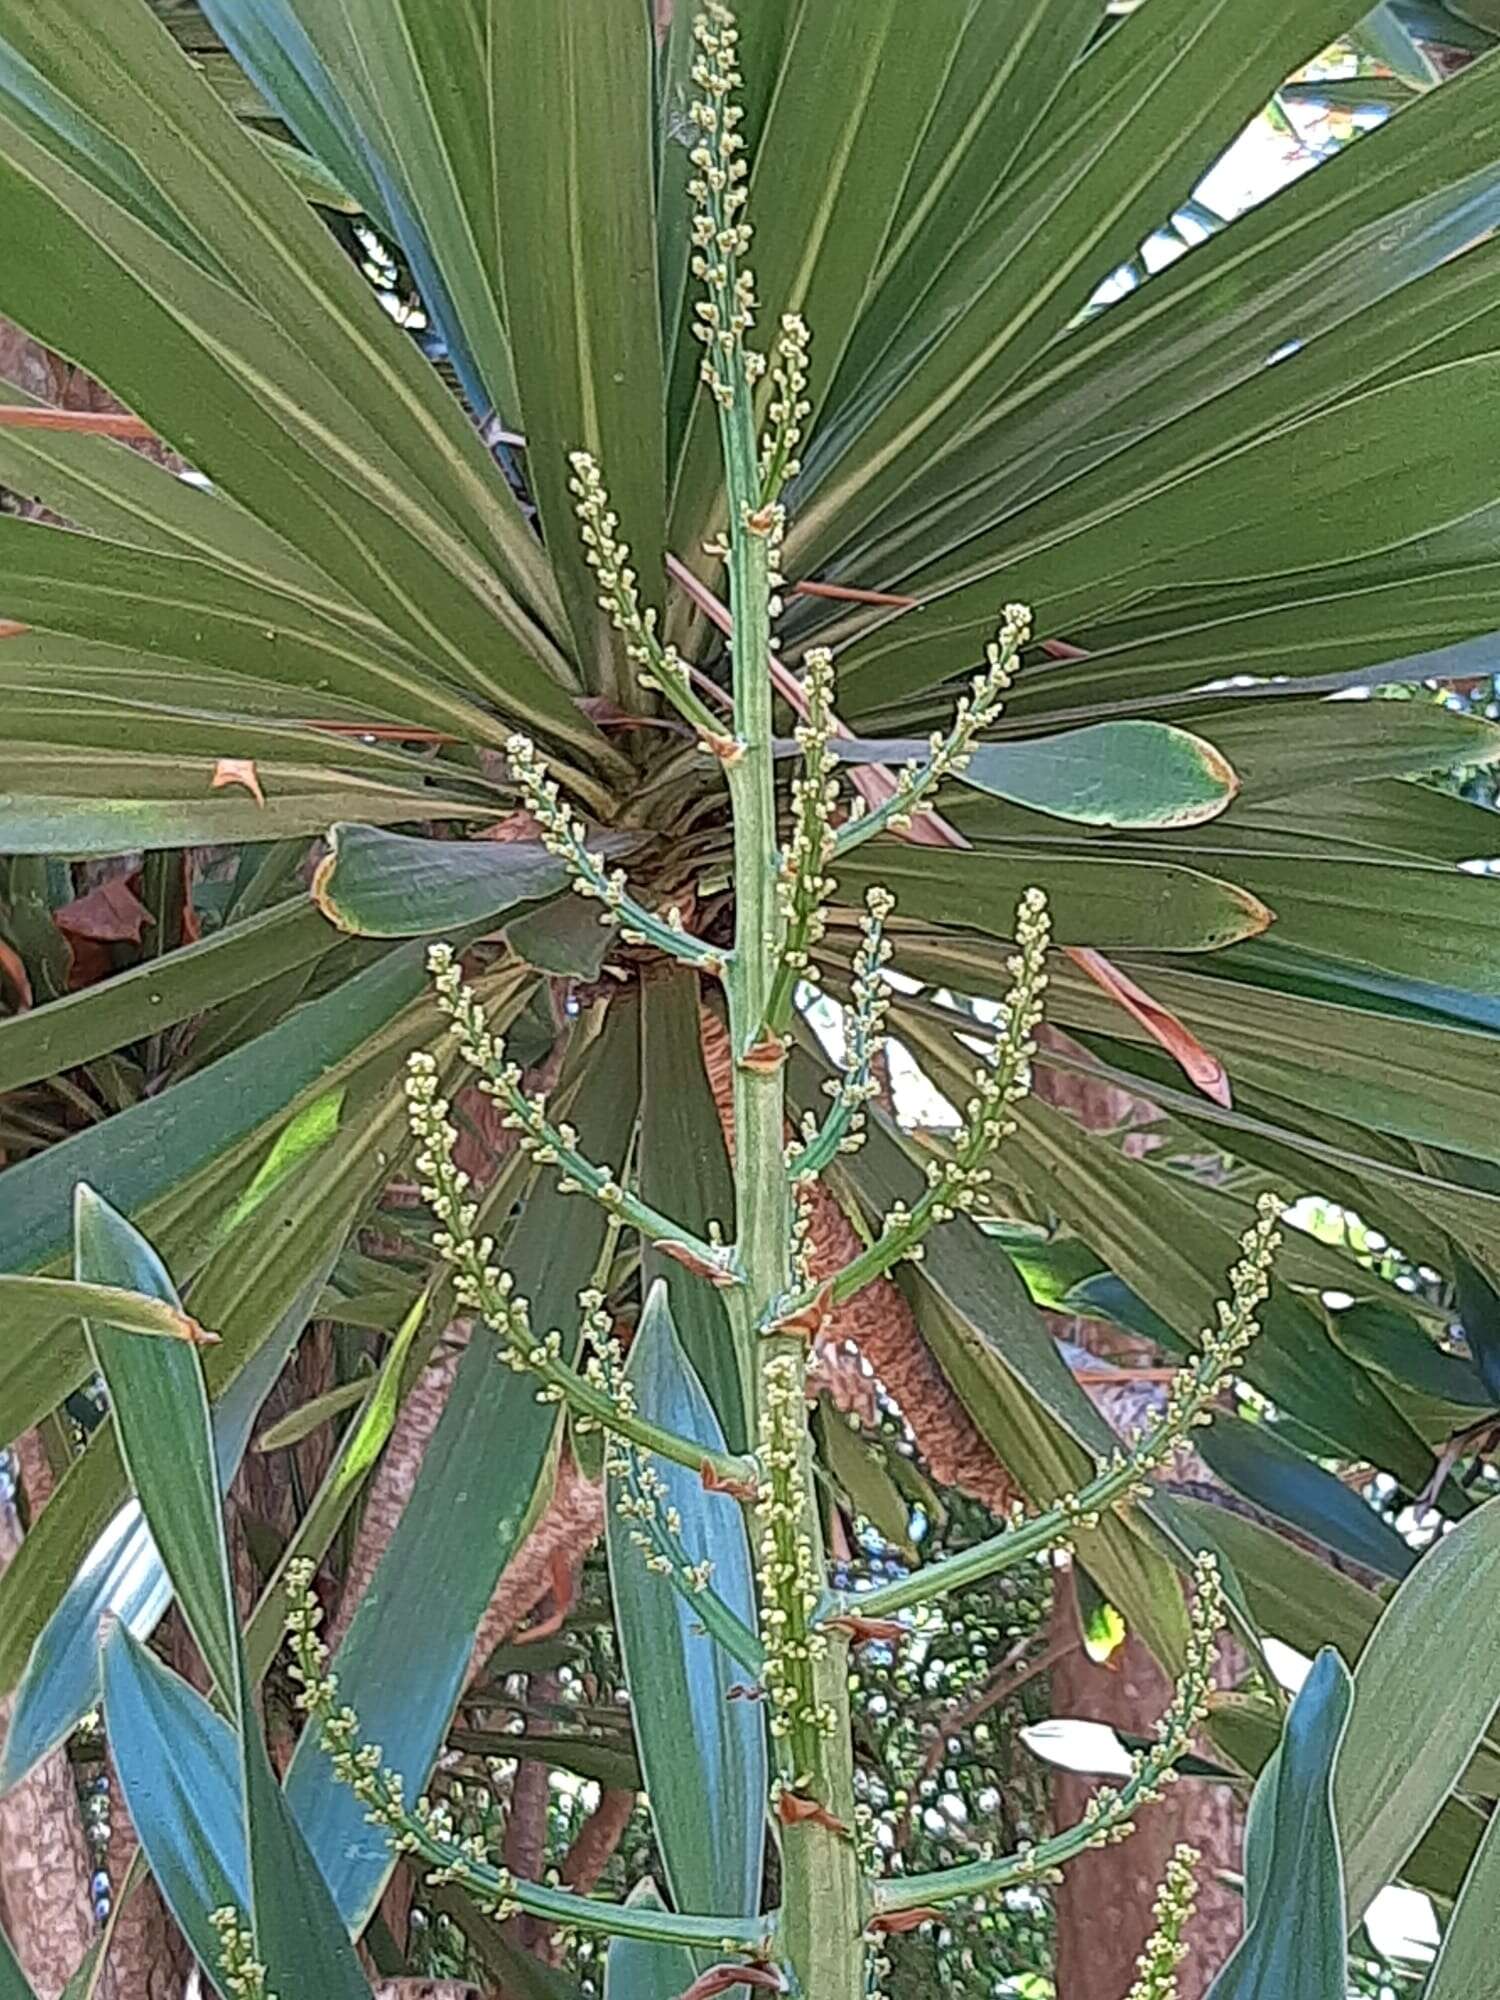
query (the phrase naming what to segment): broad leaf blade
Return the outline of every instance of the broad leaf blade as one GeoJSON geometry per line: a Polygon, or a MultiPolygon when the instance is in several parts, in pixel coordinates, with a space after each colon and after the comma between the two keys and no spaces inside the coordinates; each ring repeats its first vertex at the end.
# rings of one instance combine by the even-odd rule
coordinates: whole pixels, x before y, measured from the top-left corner
{"type": "MultiPolygon", "coordinates": [[[[748,1916],[759,1907],[768,1771],[763,1721],[756,1704],[727,1698],[743,1672],[706,1632],[668,1580],[651,1572],[614,1503],[620,1486],[610,1478],[606,1533],[617,1625],[631,1692],[636,1740],[672,1901],[679,1911],[748,1916]]],[[[723,1432],[677,1338],[663,1285],[651,1291],[627,1364],[641,1414],[715,1450],[723,1448],[723,1432]]],[[[708,1493],[696,1473],[652,1458],[650,1465],[665,1485],[661,1508],[675,1507],[682,1520],[681,1541],[691,1562],[712,1562],[712,1587],[752,1629],[757,1615],[748,1537],[739,1504],[727,1495],[708,1493]]]]}
{"type": "Polygon", "coordinates": [[[1335,1800],[1346,1866],[1349,1921],[1357,1923],[1380,1888],[1391,1880],[1426,1831],[1480,1743],[1500,1695],[1500,1508],[1490,1502],[1475,1511],[1434,1544],[1399,1588],[1355,1669],[1355,1711],[1337,1773],[1335,1800]]]}
{"type": "Polygon", "coordinates": [[[438,841],[385,832],[373,827],[346,823],[333,825],[329,835],[330,852],[318,868],[312,892],[323,914],[340,930],[364,936],[410,937],[463,928],[526,903],[550,897],[568,884],[563,863],[538,842],[438,841]]]}
{"type": "Polygon", "coordinates": [[[1321,1652],[1288,1717],[1281,1745],[1259,1779],[1252,1801],[1246,1836],[1247,1934],[1210,1990],[1211,2000],[1261,2000],[1274,1992],[1280,2000],[1342,2000],[1347,1982],[1342,1861],[1332,1795],[1334,1773],[1354,1697],[1353,1681],[1338,1654],[1330,1647],[1321,1652]]]}
{"type": "Polygon", "coordinates": [[[1494,1969],[1500,1953],[1500,1815],[1492,1815],[1444,1934],[1442,1944],[1422,1994],[1422,2000],[1487,2000],[1494,1987],[1494,1969]]]}

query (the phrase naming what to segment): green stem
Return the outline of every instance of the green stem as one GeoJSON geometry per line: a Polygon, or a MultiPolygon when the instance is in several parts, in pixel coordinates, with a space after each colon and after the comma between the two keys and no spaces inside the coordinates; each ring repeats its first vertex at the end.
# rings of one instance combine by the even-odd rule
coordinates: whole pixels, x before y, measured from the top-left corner
{"type": "MultiPolygon", "coordinates": [[[[732,370],[733,400],[719,407],[729,512],[729,565],[735,729],[741,752],[727,768],[734,822],[735,949],[726,974],[734,1066],[735,1178],[738,1254],[750,1310],[739,1317],[745,1338],[789,1286],[791,1271],[791,1205],[785,1167],[785,1064],[750,1061],[767,1014],[781,944],[776,895],[778,861],[769,652],[771,544],[760,506],[752,391],[739,355],[732,370]]],[[[853,1841],[854,1795],[846,1645],[836,1640],[811,1664],[810,1702],[828,1718],[804,1753],[810,1768],[798,1768],[781,1740],[779,1782],[786,1792],[818,1803],[829,1823],[808,1816],[784,1824],[781,1844],[782,1908],[776,1952],[808,2000],[862,2000],[864,1993],[864,1885],[853,1841]]],[[[819,1577],[827,1572],[805,1401],[800,1397],[801,1508],[796,1527],[819,1577]]],[[[806,1350],[801,1342],[772,1338],[759,1341],[757,1403],[764,1412],[768,1371],[789,1353],[802,1368],[806,1350]]],[[[768,1596],[761,1566],[762,1604],[776,1611],[774,1584],[768,1596]]]]}

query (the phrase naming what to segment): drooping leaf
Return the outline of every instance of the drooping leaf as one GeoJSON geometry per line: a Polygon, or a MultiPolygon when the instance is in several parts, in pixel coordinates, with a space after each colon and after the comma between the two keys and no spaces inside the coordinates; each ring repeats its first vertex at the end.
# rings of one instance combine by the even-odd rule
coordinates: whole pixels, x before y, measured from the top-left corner
{"type": "Polygon", "coordinates": [[[218,1940],[207,1919],[213,1911],[231,1905],[246,1912],[250,1895],[235,1732],[194,1689],[166,1668],[120,1624],[110,1630],[102,1650],[104,1706],[113,1760],[130,1817],[165,1903],[224,2000],[233,2000],[221,1983],[218,1940]]]}
{"type": "Polygon", "coordinates": [[[1401,1585],[1355,1668],[1355,1709],[1336,1777],[1335,1803],[1345,1859],[1349,1922],[1358,1922],[1377,1891],[1391,1880],[1431,1824],[1482,1738],[1500,1694],[1500,1511],[1493,1503],[1480,1507],[1435,1543],[1401,1585]]]}
{"type": "MultiPolygon", "coordinates": [[[[703,1236],[716,1222],[730,1241],[734,1227],[734,1186],[723,1134],[705,1070],[699,1031],[699,984],[696,974],[678,967],[646,983],[642,995],[640,1176],[643,1198],[703,1236]]],[[[707,1392],[731,1451],[748,1448],[744,1393],[722,1297],[677,1262],[646,1245],[645,1266],[649,1281],[664,1280],[675,1330],[692,1367],[707,1392]]]]}
{"type": "Polygon", "coordinates": [[[1380,1574],[1399,1578],[1407,1574],[1416,1559],[1410,1548],[1361,1496],[1278,1436],[1273,1425],[1220,1416],[1194,1439],[1197,1449],[1218,1477],[1243,1497],[1308,1534],[1328,1548],[1380,1574]]]}
{"type": "Polygon", "coordinates": [[[1209,1991],[1213,2000],[1261,2000],[1273,1992],[1287,2000],[1339,2000],[1347,1988],[1343,1867],[1333,1803],[1334,1773],[1355,1697],[1354,1684],[1338,1653],[1327,1647],[1320,1654],[1287,1719],[1281,1745],[1261,1775],[1252,1798],[1246,1834],[1246,1935],[1209,1991]]]}
{"type": "Polygon", "coordinates": [[[348,822],[330,828],[328,856],[319,864],[312,894],[325,916],[339,929],[365,936],[408,937],[461,928],[527,903],[553,896],[569,882],[563,863],[538,842],[456,842],[414,838],[348,822]]]}
{"type": "MultiPolygon", "coordinates": [[[[367,2000],[368,1989],[320,1870],[312,1858],[267,1754],[248,1676],[236,1613],[205,1384],[194,1351],[171,1342],[138,1343],[91,1324],[89,1337],[108,1388],[124,1461],[185,1618],[219,1690],[234,1712],[238,1742],[236,1789],[242,1802],[250,1891],[248,1913],[256,1953],[278,1985],[305,1979],[332,2000],[367,2000]]],[[[79,1264],[106,1272],[116,1263],[136,1268],[142,1278],[170,1294],[171,1283],[144,1239],[87,1188],[80,1188],[77,1223],[79,1264]]],[[[221,1903],[197,1914],[202,1922],[221,1903]]],[[[192,1807],[178,1800],[179,1817],[192,1807]]]]}
{"type": "Polygon", "coordinates": [[[1422,2000],[1485,2000],[1492,1986],[1500,1936],[1496,1913],[1500,1910],[1500,1816],[1492,1815],[1443,1935],[1437,1958],[1422,1990],[1422,2000]]]}
{"type": "MultiPolygon", "coordinates": [[[[480,1324],[474,1329],[409,1501],[335,1658],[342,1696],[359,1712],[366,1739],[382,1744],[383,1762],[400,1774],[411,1798],[420,1794],[465,1680],[476,1633],[498,1581],[545,1497],[557,1430],[557,1408],[537,1401],[535,1379],[502,1363],[495,1334],[480,1324]]],[[[568,1353],[576,1337],[577,1298],[605,1241],[603,1211],[561,1195],[544,1175],[534,1182],[505,1250],[505,1261],[540,1330],[563,1329],[568,1353]],[[567,1240],[570,1255],[558,1257],[558,1243],[567,1240]]],[[[394,1860],[382,1831],[367,1824],[362,1806],[332,1772],[318,1744],[304,1738],[288,1772],[287,1793],[350,1929],[363,1928],[394,1860]]],[[[623,1160],[636,1110],[635,1023],[630,1009],[612,1010],[596,1060],[569,1110],[600,1156],[623,1160]]]]}
{"type": "MultiPolygon", "coordinates": [[[[610,1478],[606,1533],[617,1628],[633,1695],[632,1718],[658,1842],[674,1905],[679,1911],[751,1914],[759,1907],[768,1771],[763,1720],[755,1702],[729,1700],[729,1688],[743,1680],[743,1671],[706,1631],[669,1580],[651,1571],[631,1536],[631,1523],[616,1509],[617,1481],[610,1478]]],[[[659,1282],[651,1293],[627,1363],[639,1411],[652,1420],[722,1451],[724,1434],[676,1336],[665,1289],[659,1282]]],[[[752,1630],[757,1616],[749,1544],[741,1509],[732,1497],[708,1492],[695,1472],[652,1458],[667,1491],[658,1504],[676,1509],[682,1520],[681,1541],[690,1562],[712,1562],[712,1588],[752,1630]]]]}

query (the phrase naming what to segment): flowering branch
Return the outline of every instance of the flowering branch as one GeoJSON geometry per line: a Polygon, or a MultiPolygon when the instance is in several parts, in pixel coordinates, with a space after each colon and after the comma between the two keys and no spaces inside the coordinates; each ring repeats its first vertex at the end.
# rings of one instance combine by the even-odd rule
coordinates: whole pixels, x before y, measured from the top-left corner
{"type": "Polygon", "coordinates": [[[987,646],[987,669],[973,679],[968,693],[959,700],[948,734],[933,733],[926,761],[910,761],[899,774],[896,789],[890,799],[877,808],[846,820],[834,841],[834,858],[841,857],[881,832],[904,830],[931,794],[947,777],[959,775],[969,762],[977,736],[997,719],[1003,708],[1003,696],[1012,684],[1020,652],[1031,636],[1031,611],[1025,604],[1007,604],[996,639],[987,646]]]}
{"type": "Polygon", "coordinates": [[[607,868],[604,858],[588,849],[586,827],[561,800],[559,788],[530,738],[515,732],[506,741],[506,757],[530,812],[539,825],[544,846],[566,864],[575,891],[604,904],[600,922],[617,929],[626,944],[651,945],[670,956],[719,978],[725,970],[724,953],[688,932],[675,905],[661,918],[628,894],[623,870],[607,868]]]}
{"type": "Polygon", "coordinates": [[[1170,1858],[1153,1907],[1153,1930],[1137,1962],[1137,1977],[1124,2000],[1178,2000],[1177,1971],[1188,1955],[1183,1935],[1196,1904],[1196,1883],[1194,1871],[1201,1857],[1196,1849],[1179,1843],[1170,1858]]]}
{"type": "MultiPolygon", "coordinates": [[[[719,1241],[704,1241],[621,1185],[609,1168],[588,1161],[578,1149],[574,1127],[548,1121],[543,1095],[525,1093],[520,1067],[506,1058],[503,1041],[490,1030],[482,1007],[472,989],[465,985],[451,946],[440,943],[429,948],[428,961],[440,1007],[453,1023],[453,1033],[466,1060],[479,1074],[479,1089],[505,1107],[504,1126],[517,1133],[519,1146],[540,1164],[560,1170],[559,1189],[565,1194],[586,1193],[613,1217],[726,1288],[741,1282],[730,1249],[719,1241]]],[[[455,1192],[461,1195],[468,1178],[459,1174],[455,1192]]],[[[414,1061],[412,1074],[431,1074],[414,1061]]]]}
{"type": "Polygon", "coordinates": [[[709,749],[724,742],[722,721],[694,691],[689,668],[675,648],[659,639],[656,610],[642,607],[628,545],[617,536],[618,518],[612,510],[600,470],[590,453],[575,450],[570,456],[573,491],[586,558],[600,588],[598,602],[624,640],[627,656],[637,668],[641,686],[664,693],[709,749]]]}
{"type": "Polygon", "coordinates": [[[802,439],[804,422],[813,407],[804,394],[807,384],[807,356],[810,334],[799,314],[786,314],[782,319],[771,372],[772,399],[767,412],[768,424],[762,443],[760,469],[762,506],[777,504],[784,486],[800,472],[800,460],[794,455],[802,439]]]}
{"type": "Polygon", "coordinates": [[[841,1077],[824,1085],[834,1102],[820,1127],[809,1112],[799,1138],[789,1144],[787,1158],[789,1173],[795,1189],[816,1180],[838,1154],[857,1150],[864,1140],[865,1106],[879,1091],[873,1068],[890,1002],[890,991],[883,974],[892,952],[883,927],[895,905],[891,894],[877,885],[868,889],[859,945],[853,963],[853,984],[849,1008],[845,1009],[846,1045],[841,1077]]]}
{"type": "Polygon", "coordinates": [[[1230,1273],[1230,1301],[1218,1305],[1216,1325],[1203,1331],[1200,1351],[1175,1374],[1164,1408],[1150,1418],[1131,1450],[1117,1449],[1092,1481],[1033,1519],[1016,1524],[960,1553],[870,1592],[836,1599],[833,1613],[885,1616],[973,1584],[1045,1552],[1070,1546],[1074,1537],[1097,1526],[1105,1511],[1145,1496],[1150,1475],[1164,1467],[1189,1445],[1193,1430],[1211,1420],[1211,1405],[1222,1383],[1238,1365],[1259,1329],[1257,1310],[1268,1295],[1272,1263],[1279,1244],[1280,1204],[1273,1195],[1261,1196],[1256,1223],[1241,1238],[1242,1257],[1230,1273]]]}
{"type": "Polygon", "coordinates": [[[408,1807],[400,1774],[382,1764],[380,1747],[360,1743],[358,1715],[339,1701],[337,1676],[330,1670],[328,1649],[318,1633],[323,1613],[312,1587],[313,1564],[303,1561],[288,1568],[288,1629],[294,1661],[290,1673],[301,1685],[296,1701],[314,1726],[335,1773],[358,1797],[369,1821],[385,1830],[394,1849],[430,1864],[429,1885],[456,1882],[470,1894],[485,1913],[501,1921],[521,1911],[575,1931],[686,1945],[714,1952],[765,1954],[774,1919],[681,1915],[637,1904],[620,1905],[519,1879],[490,1862],[482,1834],[461,1837],[446,1804],[423,1797],[408,1807]]]}
{"type": "Polygon", "coordinates": [[[1217,1637],[1224,1624],[1223,1591],[1214,1557],[1201,1553],[1194,1562],[1195,1591],[1191,1607],[1185,1663],[1169,1706],[1159,1722],[1153,1747],[1133,1756],[1131,1774],[1118,1789],[1108,1788],[1095,1794],[1078,1824],[1011,1855],[884,1882],[874,1886],[875,1926],[901,1913],[994,1893],[1028,1883],[1057,1881],[1059,1867],[1085,1851],[1119,1843],[1133,1833],[1137,1810],[1160,1800],[1177,1776],[1175,1765],[1191,1749],[1194,1736],[1208,1713],[1213,1684],[1213,1658],[1217,1637]]]}
{"type": "Polygon", "coordinates": [[[878,1235],[866,1250],[814,1290],[806,1287],[774,1310],[767,1330],[806,1310],[819,1298],[826,1308],[842,1303],[903,1260],[920,1261],[924,1238],[933,1227],[972,1207],[991,1178],[986,1162],[1014,1127],[1012,1108],[1026,1093],[1045,983],[1045,958],[1050,936],[1045,897],[1034,888],[1023,895],[1016,918],[1017,953],[1010,960],[1011,987],[1006,1023],[999,1037],[995,1062],[976,1071],[976,1093],[965,1108],[964,1121],[949,1156],[928,1164],[926,1190],[910,1210],[898,1203],[884,1216],[878,1235]]]}
{"type": "MultiPolygon", "coordinates": [[[[415,1163],[422,1180],[420,1193],[441,1226],[433,1245],[454,1272],[453,1289],[457,1304],[477,1314],[499,1339],[503,1356],[512,1368],[538,1375],[538,1400],[566,1404],[585,1425],[591,1423],[697,1471],[707,1462],[724,1481],[743,1481],[750,1469],[744,1461],[715,1452],[643,1419],[595,1378],[575,1372],[562,1357],[560,1333],[554,1329],[539,1339],[531,1326],[528,1302],[515,1292],[511,1275],[493,1263],[494,1239],[476,1234],[478,1207],[468,1199],[469,1177],[454,1161],[457,1132],[447,1118],[448,1103],[438,1094],[436,1064],[427,1052],[415,1052],[408,1060],[406,1087],[409,1123],[421,1149],[415,1163]]],[[[583,1294],[587,1328],[597,1310],[596,1293],[583,1294]]]]}
{"type": "Polygon", "coordinates": [[[783,936],[762,1030],[764,1035],[782,1035],[790,1018],[796,984],[807,973],[811,952],[826,930],[825,905],[836,884],[823,871],[832,851],[831,816],[838,799],[837,762],[828,748],[833,732],[833,655],[827,648],[815,648],[806,655],[803,682],[808,707],[794,734],[803,754],[803,771],[791,786],[791,832],[777,880],[777,901],[783,936]]]}

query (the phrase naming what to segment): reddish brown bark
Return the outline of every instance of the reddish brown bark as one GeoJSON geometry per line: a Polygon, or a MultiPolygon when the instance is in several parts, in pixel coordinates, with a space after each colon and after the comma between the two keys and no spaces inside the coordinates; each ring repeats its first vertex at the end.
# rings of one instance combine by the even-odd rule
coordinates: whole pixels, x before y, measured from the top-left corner
{"type": "MultiPolygon", "coordinates": [[[[27,1778],[0,1801],[0,1907],[17,1957],[41,2000],[57,2000],[96,1935],[90,1891],[91,1864],[71,1768],[65,1750],[45,1758],[27,1778]]],[[[52,1477],[41,1441],[33,1431],[16,1442],[15,1450],[30,1516],[33,1522],[51,1493],[52,1477]]],[[[0,1569],[12,1559],[22,1542],[19,1516],[13,1504],[0,1501],[0,1569]]],[[[11,1703],[0,1703],[0,1741],[8,1724],[11,1703]]]]}

